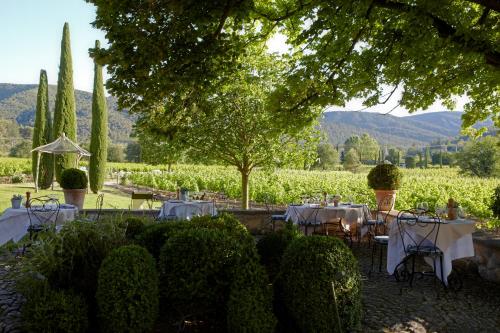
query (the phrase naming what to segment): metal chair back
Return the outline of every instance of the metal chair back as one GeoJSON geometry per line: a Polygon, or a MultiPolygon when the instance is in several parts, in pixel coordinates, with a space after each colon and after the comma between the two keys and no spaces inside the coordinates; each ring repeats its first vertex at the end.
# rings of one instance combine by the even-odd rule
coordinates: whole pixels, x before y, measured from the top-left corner
{"type": "Polygon", "coordinates": [[[31,239],[32,233],[42,231],[48,229],[52,227],[55,229],[55,227],[60,209],[60,204],[58,199],[46,196],[40,196],[42,197],[31,198],[28,202],[27,207],[27,211],[29,219],[29,227],[30,237],[31,239]]]}
{"type": "Polygon", "coordinates": [[[101,215],[103,205],[104,201],[104,194],[102,193],[98,195],[96,201],[96,206],[97,214],[95,219],[96,223],[99,219],[101,215]]]}
{"type": "Polygon", "coordinates": [[[414,254],[425,254],[431,252],[438,252],[437,241],[441,222],[440,217],[430,212],[426,212],[423,214],[419,214],[413,210],[404,210],[399,212],[397,219],[397,223],[398,229],[405,252],[407,255],[411,252],[414,254]],[[415,233],[410,232],[410,228],[422,228],[423,233],[418,233],[418,237],[415,233]]]}

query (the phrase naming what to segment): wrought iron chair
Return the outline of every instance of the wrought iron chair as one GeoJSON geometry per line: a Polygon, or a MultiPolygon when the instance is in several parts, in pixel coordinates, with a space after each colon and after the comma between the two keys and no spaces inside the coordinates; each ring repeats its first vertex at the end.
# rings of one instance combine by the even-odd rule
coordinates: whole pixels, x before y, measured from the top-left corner
{"type": "Polygon", "coordinates": [[[40,196],[42,197],[31,198],[27,204],[27,211],[29,219],[28,233],[30,242],[35,241],[40,232],[52,230],[55,231],[60,208],[60,204],[58,199],[46,196],[40,196]]]}
{"type": "Polygon", "coordinates": [[[370,246],[373,238],[374,241],[374,237],[378,235],[386,235],[387,230],[386,230],[388,214],[383,214],[382,207],[389,205],[392,207],[394,203],[394,196],[386,196],[378,203],[376,212],[374,216],[371,216],[371,211],[367,204],[367,213],[363,222],[363,226],[368,227],[368,246],[370,246]]]}
{"type": "Polygon", "coordinates": [[[436,246],[441,222],[440,217],[428,211],[420,215],[416,212],[412,210],[400,211],[397,218],[397,224],[399,233],[405,253],[405,257],[396,269],[396,274],[399,274],[399,267],[403,265],[403,270],[408,277],[410,287],[412,287],[415,274],[427,275],[431,275],[436,279],[436,260],[440,260],[440,276],[444,286],[443,265],[443,252],[436,246]],[[431,258],[433,263],[433,273],[419,272],[415,272],[415,261],[417,257],[427,258],[431,258]],[[408,228],[425,228],[426,230],[418,237],[410,232],[408,228]],[[411,259],[411,269],[408,271],[407,264],[411,259]],[[425,213],[426,218],[422,217],[425,213]]]}
{"type": "Polygon", "coordinates": [[[274,206],[273,201],[270,196],[266,194],[264,197],[264,202],[266,209],[266,210],[270,215],[269,219],[266,223],[266,227],[270,227],[271,231],[275,232],[276,228],[276,223],[286,223],[287,218],[286,214],[270,214],[274,209],[274,206]]]}
{"type": "Polygon", "coordinates": [[[317,216],[321,207],[317,206],[318,207],[309,207],[311,208],[308,214],[304,214],[297,208],[303,205],[291,204],[290,208],[294,213],[297,217],[297,222],[298,226],[304,228],[304,233],[307,237],[309,227],[313,226],[313,234],[319,225],[317,221],[317,216]]]}

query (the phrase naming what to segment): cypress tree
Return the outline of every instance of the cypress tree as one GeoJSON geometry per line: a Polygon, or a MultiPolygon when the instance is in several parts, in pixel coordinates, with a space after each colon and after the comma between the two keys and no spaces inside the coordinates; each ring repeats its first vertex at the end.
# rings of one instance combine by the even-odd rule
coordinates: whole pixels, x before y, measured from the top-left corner
{"type": "MultiPolygon", "coordinates": [[[[45,153],[41,157],[41,178],[39,178],[39,186],[41,189],[45,189],[49,188],[52,183],[54,174],[54,155],[45,153]]],[[[51,113],[47,103],[45,118],[44,139],[46,144],[53,141],[53,127],[51,113]]]]}
{"type": "MultiPolygon", "coordinates": [[[[73,81],[72,59],[71,55],[69,25],[65,22],[63,31],[63,35],[61,43],[61,51],[57,91],[56,95],[54,117],[54,138],[58,138],[63,132],[71,141],[76,141],[76,111],[73,81]]],[[[75,166],[76,158],[75,154],[65,154],[61,155],[57,155],[55,164],[56,178],[60,182],[60,176],[63,169],[70,168],[75,166]]]]}
{"type": "MultiPolygon", "coordinates": [[[[91,154],[89,166],[89,176],[90,188],[96,194],[103,186],[105,174],[107,155],[107,147],[108,125],[106,99],[104,93],[102,70],[102,66],[95,62],[94,71],[95,69],[92,106],[92,118],[91,135],[90,150],[91,154]]],[[[100,43],[96,40],[95,49],[100,48],[100,43]]]]}
{"type": "MultiPolygon", "coordinates": [[[[48,107],[48,85],[46,71],[41,69],[40,73],[35,116],[35,120],[32,139],[32,147],[33,149],[45,144],[44,135],[44,131],[46,123],[46,119],[45,118],[48,107]]],[[[38,153],[33,151],[32,156],[32,173],[34,180],[38,172],[39,180],[42,173],[37,170],[38,160],[38,153]]],[[[40,164],[40,169],[42,166],[40,164]]]]}

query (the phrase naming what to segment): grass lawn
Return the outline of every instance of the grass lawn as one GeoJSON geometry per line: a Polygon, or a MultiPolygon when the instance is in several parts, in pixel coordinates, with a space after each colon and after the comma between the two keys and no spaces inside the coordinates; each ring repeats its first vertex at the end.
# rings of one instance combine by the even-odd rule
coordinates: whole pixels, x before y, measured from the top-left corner
{"type": "MultiPolygon", "coordinates": [[[[11,206],[11,202],[10,200],[14,194],[22,194],[25,200],[26,192],[31,192],[31,197],[37,197],[47,195],[54,195],[59,199],[61,203],[64,203],[64,195],[61,188],[55,186],[53,191],[49,189],[47,190],[41,190],[37,193],[34,192],[34,183],[23,183],[19,184],[0,184],[0,213],[11,206]]],[[[105,186],[102,192],[104,193],[104,201],[103,208],[107,209],[111,208],[128,209],[130,204],[130,196],[110,187],[105,186]]],[[[84,208],[95,208],[97,196],[98,195],[91,193],[86,194],[84,208]]]]}

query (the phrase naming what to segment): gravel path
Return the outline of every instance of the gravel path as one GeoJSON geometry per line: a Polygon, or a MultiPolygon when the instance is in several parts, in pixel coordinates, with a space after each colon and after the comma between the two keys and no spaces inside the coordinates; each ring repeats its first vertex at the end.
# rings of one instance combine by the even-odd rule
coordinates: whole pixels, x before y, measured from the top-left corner
{"type": "MultiPolygon", "coordinates": [[[[439,282],[435,284],[433,278],[414,279],[413,288],[410,288],[407,282],[397,282],[394,278],[383,271],[379,273],[376,266],[376,272],[368,276],[371,260],[370,251],[365,244],[358,248],[355,244],[353,250],[358,259],[364,279],[363,292],[364,311],[363,332],[500,332],[500,285],[491,283],[483,280],[476,274],[470,273],[463,275],[463,288],[457,292],[445,290],[439,282]]],[[[374,263],[378,263],[378,257],[374,263]]]]}
{"type": "Polygon", "coordinates": [[[15,292],[15,285],[13,280],[8,275],[12,268],[3,258],[0,258],[0,333],[14,333],[21,332],[20,310],[23,300],[22,296],[15,292]]]}

